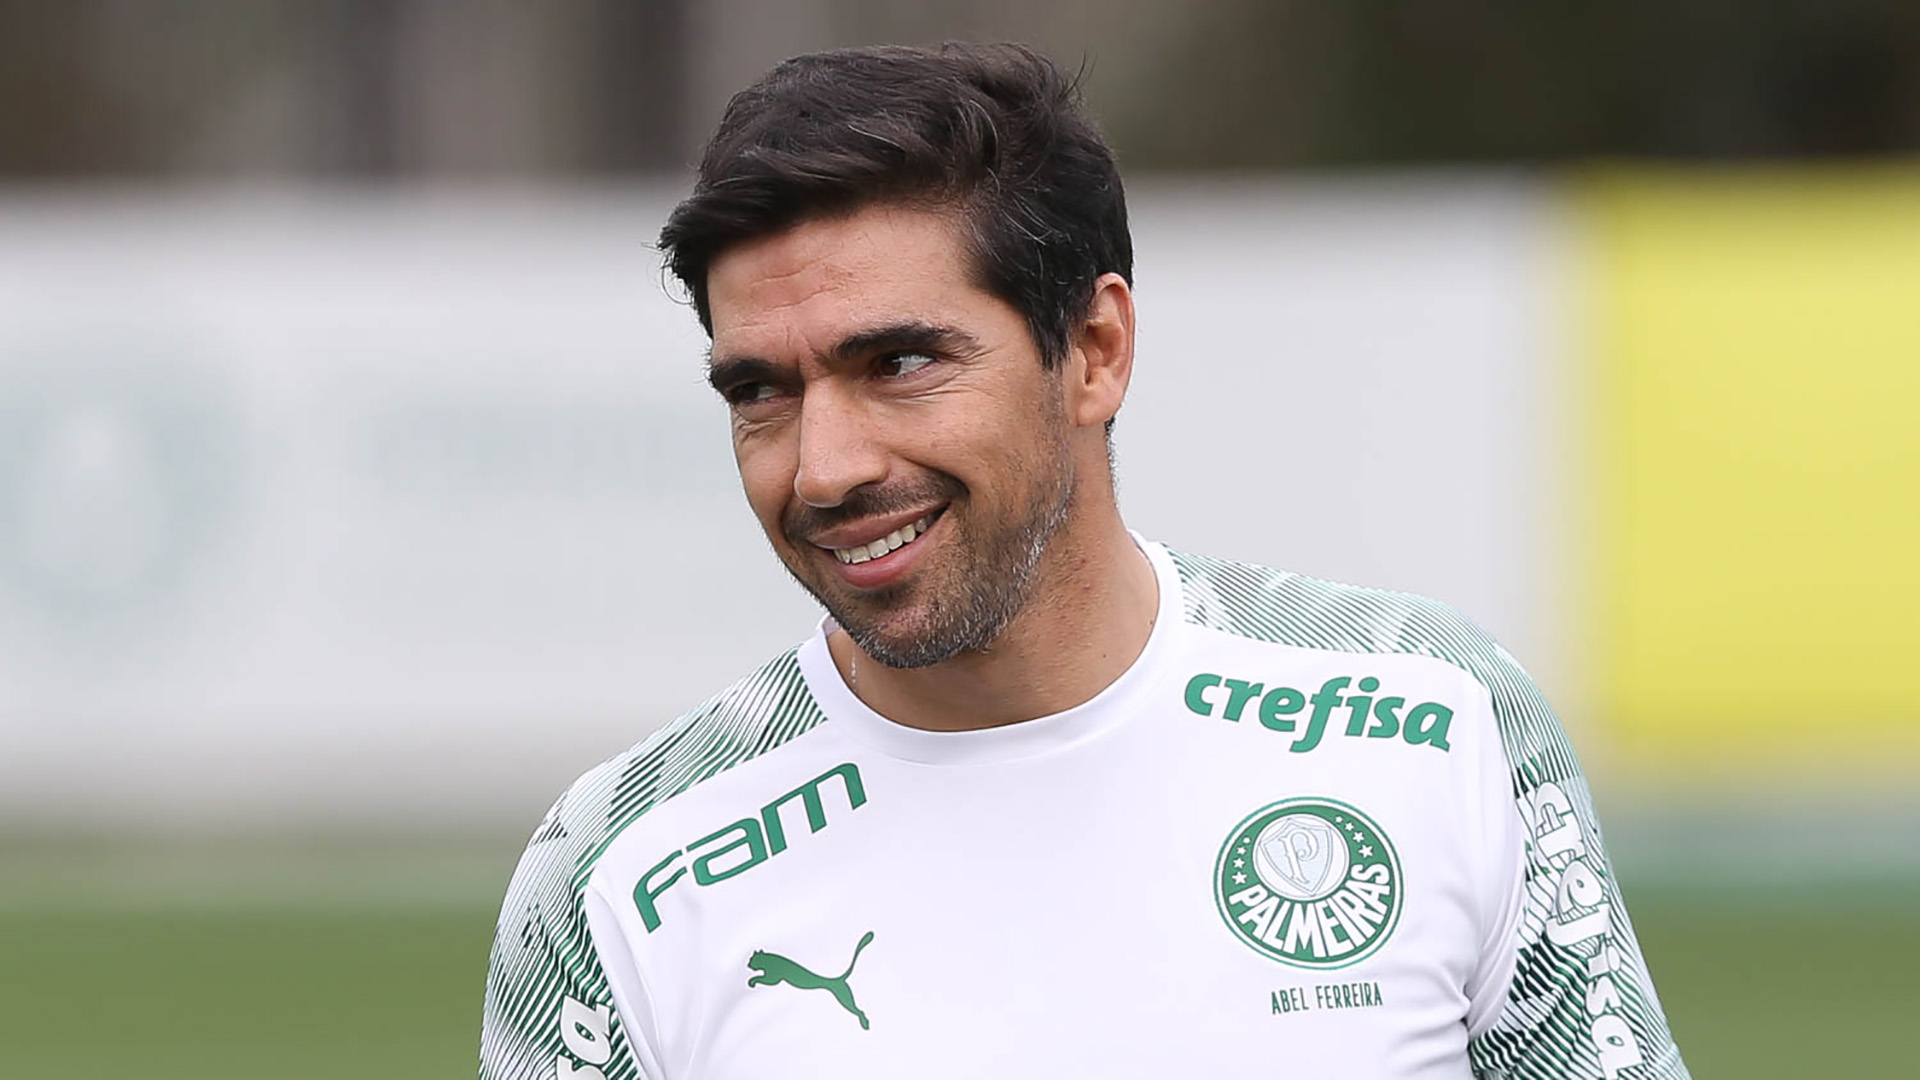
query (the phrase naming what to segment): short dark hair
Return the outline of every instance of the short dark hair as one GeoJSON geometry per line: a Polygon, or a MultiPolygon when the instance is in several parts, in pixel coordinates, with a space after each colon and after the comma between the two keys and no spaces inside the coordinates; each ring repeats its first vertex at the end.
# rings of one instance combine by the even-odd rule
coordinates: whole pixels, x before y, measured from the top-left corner
{"type": "Polygon", "coordinates": [[[729,248],[812,219],[888,202],[957,208],[965,218],[978,284],[1022,312],[1048,369],[1062,364],[1101,274],[1113,272],[1132,282],[1132,251],[1123,191],[1114,156],[1084,106],[1077,84],[1047,58],[1020,44],[946,44],[931,48],[886,46],[824,52],[789,59],[732,98],[703,156],[692,194],[672,212],[658,239],[672,271],[689,291],[703,328],[713,332],[706,280],[711,263],[729,248]]]}

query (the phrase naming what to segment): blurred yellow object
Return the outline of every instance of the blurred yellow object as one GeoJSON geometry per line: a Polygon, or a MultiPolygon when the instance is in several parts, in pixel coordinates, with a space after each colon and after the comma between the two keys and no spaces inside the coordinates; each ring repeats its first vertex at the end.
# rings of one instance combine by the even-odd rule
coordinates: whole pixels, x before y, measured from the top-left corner
{"type": "Polygon", "coordinates": [[[1590,249],[1595,487],[1596,703],[1622,770],[1654,780],[1753,779],[1755,772],[1808,779],[1920,777],[1920,167],[1862,167],[1732,171],[1633,170],[1601,173],[1578,186],[1577,213],[1590,249]]]}

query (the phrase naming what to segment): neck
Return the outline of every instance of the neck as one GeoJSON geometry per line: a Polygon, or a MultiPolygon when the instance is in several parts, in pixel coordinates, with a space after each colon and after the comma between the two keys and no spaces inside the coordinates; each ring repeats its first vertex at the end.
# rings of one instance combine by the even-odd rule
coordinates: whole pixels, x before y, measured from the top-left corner
{"type": "Polygon", "coordinates": [[[842,633],[834,633],[828,647],[857,696],[877,712],[907,726],[938,731],[961,731],[1001,726],[1061,712],[1086,702],[1119,677],[1143,651],[1162,601],[1152,566],[1127,532],[1115,509],[1108,505],[1097,518],[1060,531],[1044,556],[1035,589],[1024,609],[990,647],[923,668],[891,669],[873,660],[842,633]]]}

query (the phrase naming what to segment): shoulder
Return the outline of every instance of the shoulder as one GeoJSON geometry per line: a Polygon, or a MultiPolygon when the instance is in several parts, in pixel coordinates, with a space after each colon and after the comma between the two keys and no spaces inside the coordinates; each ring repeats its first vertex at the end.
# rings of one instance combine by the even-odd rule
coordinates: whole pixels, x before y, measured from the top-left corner
{"type": "Polygon", "coordinates": [[[788,650],[654,732],[650,737],[582,774],[555,802],[531,838],[520,873],[564,880],[574,889],[589,875],[597,859],[623,831],[655,808],[724,773],[788,743],[825,719],[801,675],[796,650],[788,650]]]}
{"type": "Polygon", "coordinates": [[[1180,577],[1186,622],[1229,634],[1296,647],[1351,652],[1426,656],[1459,668],[1486,690],[1498,730],[1511,761],[1548,776],[1571,775],[1579,771],[1564,731],[1540,690],[1517,661],[1492,635],[1446,603],[1419,595],[1327,581],[1276,568],[1169,550],[1180,577]]]}
{"type": "Polygon", "coordinates": [[[1421,595],[1333,582],[1275,568],[1169,550],[1180,577],[1185,621],[1239,636],[1298,647],[1362,653],[1406,653],[1424,655],[1450,663],[1481,679],[1492,670],[1517,664],[1491,636],[1449,605],[1421,595]]]}
{"type": "MultiPolygon", "coordinates": [[[[642,1032],[613,1024],[614,989],[595,945],[585,907],[585,884],[602,855],[624,830],[661,805],[724,773],[791,742],[823,719],[800,673],[796,650],[789,650],[670,723],[643,742],[587,771],[555,802],[533,834],[507,889],[490,955],[481,1077],[531,1076],[538,1067],[551,1071],[562,1047],[579,1059],[606,1062],[609,1054],[634,1052],[644,1041],[642,1032]]],[[[625,1057],[603,1070],[614,1077],[625,1057]]]]}

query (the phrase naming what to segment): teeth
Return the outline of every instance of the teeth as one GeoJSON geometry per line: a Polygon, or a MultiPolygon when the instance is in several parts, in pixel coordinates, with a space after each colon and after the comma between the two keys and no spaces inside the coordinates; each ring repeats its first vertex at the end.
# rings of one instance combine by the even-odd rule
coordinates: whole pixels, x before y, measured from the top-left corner
{"type": "Polygon", "coordinates": [[[929,515],[868,544],[832,550],[840,561],[847,564],[859,564],[884,555],[905,545],[925,533],[930,526],[933,515],[929,515]]]}

